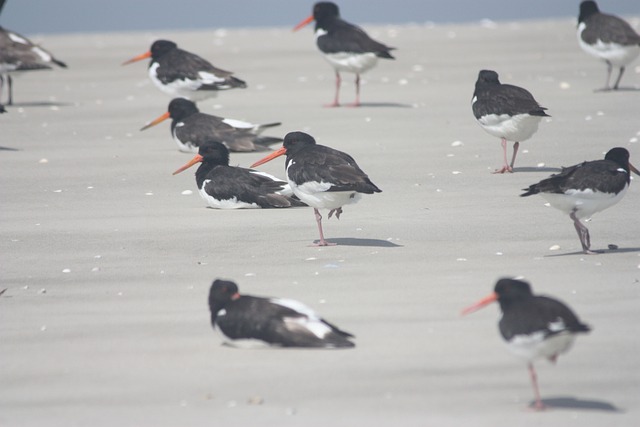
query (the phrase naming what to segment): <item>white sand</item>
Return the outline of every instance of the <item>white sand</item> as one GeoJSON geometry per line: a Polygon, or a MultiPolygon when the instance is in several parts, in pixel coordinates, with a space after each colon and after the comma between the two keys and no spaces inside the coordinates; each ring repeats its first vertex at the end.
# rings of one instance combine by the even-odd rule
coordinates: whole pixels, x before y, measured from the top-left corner
{"type": "MultiPolygon", "coordinates": [[[[621,250],[595,256],[583,255],[571,221],[538,197],[518,198],[521,189],[549,175],[555,168],[601,157],[612,146],[625,146],[640,167],[640,92],[593,93],[604,84],[605,66],[578,49],[574,20],[496,24],[498,25],[367,27],[371,35],[397,48],[397,61],[383,61],[367,75],[362,91],[363,108],[322,109],[333,97],[333,72],[317,52],[310,30],[292,34],[290,29],[50,36],[44,42],[70,69],[33,73],[15,80],[16,106],[0,117],[0,146],[19,150],[0,152],[1,243],[0,247],[0,309],[0,426],[535,426],[628,426],[640,424],[640,341],[638,337],[640,282],[640,190],[636,179],[624,200],[589,223],[593,249],[616,243],[621,250]],[[325,237],[342,245],[326,249],[306,246],[318,237],[312,209],[221,211],[206,209],[196,191],[193,170],[174,177],[170,173],[191,157],[177,151],[166,124],[139,133],[138,128],[165,111],[170,99],[151,85],[143,63],[120,67],[121,62],[146,50],[155,38],[170,38],[249,82],[249,89],[224,93],[199,105],[203,111],[254,122],[283,121],[271,136],[304,129],[321,143],[350,153],[383,191],[345,209],[342,219],[325,221],[325,237]],[[242,350],[221,345],[222,336],[211,329],[205,295],[215,277],[233,278],[244,293],[299,299],[357,337],[354,351],[242,350]],[[525,365],[505,351],[497,331],[498,306],[461,319],[459,310],[490,291],[499,276],[523,275],[537,291],[565,300],[593,330],[555,365],[537,363],[542,397],[555,409],[539,414],[524,409],[533,398],[525,365]],[[541,123],[539,132],[523,144],[514,174],[497,176],[488,173],[501,164],[500,143],[476,125],[469,103],[480,68],[496,69],[503,81],[528,88],[553,117],[541,123]]],[[[640,87],[640,62],[630,65],[621,85],[640,87]]],[[[261,154],[232,154],[232,163],[248,167],[261,154]]],[[[353,101],[352,76],[346,75],[341,100],[353,101]]],[[[275,160],[260,169],[283,176],[283,160],[275,160]]]]}

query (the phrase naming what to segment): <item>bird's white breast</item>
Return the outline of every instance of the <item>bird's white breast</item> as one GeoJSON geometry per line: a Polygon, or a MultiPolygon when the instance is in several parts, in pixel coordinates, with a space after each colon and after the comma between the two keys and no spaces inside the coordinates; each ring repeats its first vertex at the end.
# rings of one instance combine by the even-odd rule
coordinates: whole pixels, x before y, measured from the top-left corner
{"type": "Polygon", "coordinates": [[[490,114],[481,117],[477,120],[485,131],[492,135],[500,138],[504,138],[509,141],[523,141],[529,139],[537,130],[542,117],[538,116],[532,116],[528,114],[519,114],[512,116],[505,114],[498,115],[496,114],[490,114]]]}
{"type": "Polygon", "coordinates": [[[640,45],[627,45],[627,46],[616,43],[606,43],[599,39],[592,45],[585,42],[584,41],[581,36],[587,25],[583,22],[579,24],[577,32],[578,43],[583,50],[589,54],[596,57],[609,62],[619,67],[626,65],[640,55],[640,45]]]}

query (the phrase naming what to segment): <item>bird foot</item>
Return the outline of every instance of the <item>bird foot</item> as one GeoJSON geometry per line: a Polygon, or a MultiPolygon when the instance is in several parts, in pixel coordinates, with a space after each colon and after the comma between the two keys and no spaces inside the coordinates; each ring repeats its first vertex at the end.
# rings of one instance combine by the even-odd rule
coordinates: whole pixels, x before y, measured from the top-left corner
{"type": "Polygon", "coordinates": [[[541,402],[543,401],[537,401],[529,405],[528,409],[532,411],[543,411],[548,409],[548,407],[541,402]]]}
{"type": "Polygon", "coordinates": [[[338,102],[334,102],[330,104],[324,104],[323,106],[326,108],[331,108],[340,107],[340,104],[338,102]]]}
{"type": "Polygon", "coordinates": [[[491,173],[496,174],[503,174],[506,172],[513,173],[513,168],[510,166],[504,165],[501,169],[497,169],[493,172],[491,173]]]}
{"type": "Polygon", "coordinates": [[[337,243],[334,243],[328,242],[325,240],[320,240],[318,241],[313,243],[308,246],[313,247],[320,247],[333,246],[337,246],[337,243]]]}
{"type": "Polygon", "coordinates": [[[340,208],[336,208],[338,209],[334,209],[330,210],[329,215],[328,213],[328,218],[331,218],[334,213],[335,213],[336,218],[339,219],[341,214],[343,213],[342,209],[340,208]]]}

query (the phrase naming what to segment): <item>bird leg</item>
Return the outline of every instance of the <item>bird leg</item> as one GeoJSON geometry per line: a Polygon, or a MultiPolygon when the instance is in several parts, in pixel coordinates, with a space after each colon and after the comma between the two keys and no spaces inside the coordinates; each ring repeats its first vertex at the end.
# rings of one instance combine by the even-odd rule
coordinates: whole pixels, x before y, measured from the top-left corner
{"type": "Polygon", "coordinates": [[[8,94],[8,98],[7,105],[13,105],[12,86],[12,77],[9,75],[7,75],[7,82],[8,94]]]}
{"type": "Polygon", "coordinates": [[[339,219],[341,214],[343,213],[343,212],[340,206],[339,208],[330,210],[329,215],[328,213],[328,218],[331,218],[334,213],[335,213],[336,218],[339,219]]]}
{"type": "Polygon", "coordinates": [[[312,246],[332,246],[336,245],[335,243],[331,243],[327,242],[324,238],[321,221],[322,217],[318,209],[314,207],[314,211],[318,227],[320,238],[319,242],[317,243],[312,244],[312,246]]]}
{"type": "Polygon", "coordinates": [[[533,388],[536,401],[533,410],[544,410],[545,406],[542,402],[539,391],[537,379],[537,375],[533,363],[528,363],[528,367],[533,388]]]}
{"type": "Polygon", "coordinates": [[[514,149],[512,159],[510,165],[511,171],[513,171],[513,169],[517,153],[520,145],[518,141],[514,142],[513,151],[514,149]]]}
{"type": "Polygon", "coordinates": [[[597,89],[596,92],[601,91],[609,91],[611,90],[611,86],[610,88],[609,83],[612,71],[612,63],[607,60],[605,60],[605,61],[607,65],[607,77],[605,86],[601,89],[597,89]]]}
{"type": "Polygon", "coordinates": [[[360,75],[356,73],[355,85],[356,87],[356,96],[355,101],[354,103],[349,105],[351,107],[359,107],[360,105],[360,75]]]}
{"type": "Polygon", "coordinates": [[[616,82],[613,87],[614,90],[618,90],[618,86],[622,77],[623,74],[625,70],[625,68],[626,67],[622,66],[620,67],[620,71],[617,79],[616,82]]]}
{"type": "Polygon", "coordinates": [[[339,94],[341,83],[341,77],[338,71],[335,72],[336,77],[335,92],[334,103],[325,105],[325,107],[337,107],[340,105],[339,102],[339,94]]]}
{"type": "MultiPolygon", "coordinates": [[[[503,156],[504,164],[502,168],[501,169],[497,169],[492,173],[496,174],[498,173],[502,174],[506,172],[513,172],[512,168],[507,161],[507,142],[505,138],[501,138],[501,143],[503,150],[503,156]]],[[[515,151],[514,152],[514,156],[513,160],[515,160],[515,151]]],[[[516,151],[516,147],[514,143],[514,151],[515,149],[516,151]]]]}
{"type": "Polygon", "coordinates": [[[574,221],[574,226],[577,232],[580,239],[583,250],[586,254],[596,254],[598,253],[590,250],[590,237],[589,232],[586,226],[577,218],[575,214],[575,210],[570,214],[570,218],[574,221]]]}

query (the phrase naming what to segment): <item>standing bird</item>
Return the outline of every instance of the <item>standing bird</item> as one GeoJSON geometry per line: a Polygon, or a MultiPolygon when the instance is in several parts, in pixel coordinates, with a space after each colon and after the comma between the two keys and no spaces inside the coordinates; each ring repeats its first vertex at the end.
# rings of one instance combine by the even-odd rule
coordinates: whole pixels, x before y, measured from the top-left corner
{"type": "Polygon", "coordinates": [[[294,206],[304,206],[304,204],[290,197],[292,193],[290,186],[286,183],[266,173],[249,169],[229,166],[229,151],[222,143],[215,141],[208,141],[199,146],[199,152],[193,159],[173,173],[173,176],[187,169],[197,163],[201,163],[195,174],[197,186],[200,194],[210,207],[218,209],[264,208],[284,208],[294,206]]]}
{"type": "Polygon", "coordinates": [[[542,117],[550,117],[545,112],[546,108],[540,106],[530,93],[521,87],[500,83],[497,72],[490,70],[480,70],[475,86],[472,101],[472,111],[477,121],[486,132],[501,139],[504,163],[502,169],[496,169],[494,173],[512,172],[520,142],[529,139],[537,130],[542,117]],[[513,152],[511,163],[507,163],[507,141],[514,141],[513,152]]]}
{"type": "Polygon", "coordinates": [[[464,309],[462,313],[467,314],[477,310],[496,300],[499,304],[503,315],[498,322],[500,334],[507,343],[509,350],[517,356],[523,358],[527,361],[535,397],[535,409],[541,410],[545,408],[541,399],[537,382],[537,377],[533,361],[540,358],[545,358],[554,363],[559,355],[568,351],[574,342],[576,334],[590,332],[590,327],[580,321],[570,308],[563,303],[553,298],[533,294],[529,283],[519,280],[503,278],[496,283],[493,293],[474,304],[464,309]]]}
{"type": "Polygon", "coordinates": [[[5,80],[6,80],[8,93],[7,100],[7,105],[13,105],[13,82],[12,75],[17,75],[23,72],[27,71],[51,69],[50,63],[61,67],[66,68],[66,64],[54,58],[52,54],[46,50],[35,44],[25,37],[19,34],[4,28],[0,26],[0,100],[5,80]]]}
{"type": "Polygon", "coordinates": [[[314,137],[302,132],[291,132],[286,135],[282,148],[254,163],[251,167],[256,167],[286,153],[285,169],[288,181],[294,193],[301,201],[314,208],[320,239],[314,246],[327,246],[336,244],[325,242],[321,223],[322,217],[318,209],[329,209],[329,219],[334,213],[339,220],[342,210],[342,206],[357,202],[362,193],[367,194],[382,192],[360,168],[351,156],[343,152],[321,145],[317,145],[314,137]]]}
{"type": "Polygon", "coordinates": [[[619,202],[625,194],[630,184],[630,172],[640,173],[629,161],[630,154],[625,148],[617,147],[606,152],[604,160],[588,161],[563,169],[562,171],[524,189],[521,197],[539,194],[554,207],[568,214],[573,221],[584,252],[588,254],[598,253],[590,250],[590,238],[588,228],[579,220],[583,218],[589,218],[594,214],[610,207],[619,202]]]}
{"type": "Polygon", "coordinates": [[[199,56],[179,48],[176,43],[166,40],[157,40],[152,45],[150,50],[123,63],[125,65],[151,57],[148,70],[150,78],[159,89],[173,97],[181,97],[196,101],[217,96],[217,91],[238,88],[247,88],[246,82],[232,76],[232,72],[222,70],[217,68],[199,56]]]}
{"type": "Polygon", "coordinates": [[[356,73],[356,99],[352,106],[360,106],[360,75],[376,65],[378,58],[395,59],[389,52],[395,48],[389,47],[372,39],[360,28],[341,19],[338,6],[331,2],[317,2],[313,8],[313,14],[294,27],[294,32],[315,20],[315,32],[317,45],[327,61],[334,67],[336,76],[336,89],[334,102],[327,106],[334,107],[339,106],[339,93],[341,82],[340,71],[356,73]]]}
{"type": "Polygon", "coordinates": [[[352,334],[345,332],[323,319],[309,308],[298,301],[287,299],[259,297],[239,294],[238,286],[232,281],[217,279],[211,285],[209,296],[209,305],[211,313],[211,321],[213,328],[217,326],[224,335],[232,340],[243,339],[257,339],[272,345],[287,347],[344,348],[351,348],[356,345],[349,338],[355,338],[352,334]]]}
{"type": "Polygon", "coordinates": [[[580,47],[589,54],[603,60],[607,65],[607,78],[605,86],[602,90],[617,90],[626,66],[640,55],[640,37],[626,21],[612,15],[601,13],[595,1],[583,1],[580,5],[578,20],[577,34],[580,47]],[[614,65],[619,68],[619,75],[612,89],[609,84],[612,70],[614,65]]]}
{"type": "Polygon", "coordinates": [[[282,123],[255,124],[233,119],[224,118],[209,114],[201,113],[194,102],[183,98],[176,98],[169,102],[168,111],[143,127],[141,131],[147,129],[169,118],[172,118],[171,133],[180,151],[185,152],[197,153],[203,142],[210,140],[221,141],[231,152],[268,151],[268,145],[284,141],[283,138],[260,136],[261,132],[270,127],[278,126],[282,123]]]}

